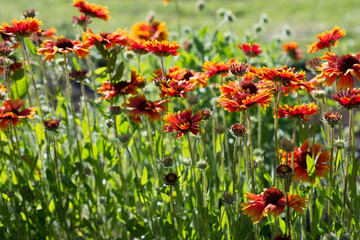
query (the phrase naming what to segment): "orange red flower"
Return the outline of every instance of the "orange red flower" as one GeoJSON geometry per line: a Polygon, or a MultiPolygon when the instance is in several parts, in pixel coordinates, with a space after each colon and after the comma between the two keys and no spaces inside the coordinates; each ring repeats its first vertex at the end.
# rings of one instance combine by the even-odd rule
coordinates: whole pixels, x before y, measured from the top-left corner
{"type": "Polygon", "coordinates": [[[192,115],[192,109],[187,109],[182,112],[178,112],[174,114],[170,113],[168,113],[168,115],[164,117],[164,119],[168,124],[164,125],[163,130],[163,131],[168,133],[173,132],[177,132],[179,133],[176,135],[176,139],[177,138],[181,137],[190,132],[195,135],[197,135],[201,130],[199,125],[203,120],[203,118],[202,111],[197,112],[196,114],[192,115]]]}
{"type": "Polygon", "coordinates": [[[186,92],[192,91],[194,90],[196,85],[196,81],[194,80],[188,80],[190,81],[184,80],[179,80],[173,79],[169,81],[164,81],[160,83],[160,87],[159,88],[161,92],[160,95],[161,98],[168,97],[181,97],[186,98],[186,92]]]}
{"type": "Polygon", "coordinates": [[[161,116],[162,112],[166,111],[167,107],[162,105],[171,100],[168,100],[170,99],[155,101],[155,102],[145,99],[147,98],[143,95],[139,95],[134,97],[129,98],[129,103],[123,104],[123,106],[128,107],[133,109],[126,113],[133,118],[131,119],[136,123],[142,123],[141,116],[148,116],[151,121],[160,120],[161,120],[161,116]]]}
{"type": "Polygon", "coordinates": [[[348,109],[357,108],[360,106],[360,89],[347,89],[349,90],[339,91],[334,95],[332,96],[334,100],[338,102],[343,107],[348,109]]]}
{"type": "Polygon", "coordinates": [[[284,54],[288,55],[295,63],[303,58],[301,49],[299,47],[298,43],[294,42],[285,42],[283,45],[284,54]]]}
{"type": "Polygon", "coordinates": [[[15,100],[15,101],[11,99],[3,102],[2,105],[4,106],[1,108],[0,117],[0,127],[3,131],[7,129],[9,124],[12,123],[15,128],[17,124],[21,122],[21,119],[33,119],[36,111],[36,108],[28,108],[21,110],[19,109],[23,106],[24,106],[25,102],[21,102],[19,98],[15,100]]]}
{"type": "Polygon", "coordinates": [[[261,49],[259,44],[255,43],[242,43],[241,45],[239,44],[238,43],[237,47],[242,50],[245,55],[251,58],[254,57],[256,57],[261,54],[263,50],[261,49]]]}
{"type": "Polygon", "coordinates": [[[149,52],[151,52],[157,56],[162,57],[166,57],[170,55],[175,56],[179,55],[179,53],[177,52],[180,47],[180,45],[175,41],[171,42],[165,41],[158,42],[160,41],[154,40],[156,41],[148,42],[146,43],[146,47],[149,52]]]}
{"type": "MultiPolygon", "coordinates": [[[[326,172],[329,172],[330,165],[328,164],[330,161],[330,150],[324,151],[323,150],[325,146],[315,143],[314,156],[313,155],[313,150],[314,146],[309,146],[309,138],[299,148],[295,146],[294,155],[294,181],[301,180],[301,182],[315,182],[315,176],[313,179],[309,176],[307,168],[307,159],[306,161],[307,156],[311,157],[315,163],[315,171],[316,177],[324,177],[326,172]]],[[[291,157],[292,153],[289,153],[288,158],[288,162],[287,164],[291,165],[291,157]]],[[[284,153],[282,157],[284,163],[286,164],[286,153],[284,153]]]]}
{"type": "Polygon", "coordinates": [[[316,36],[319,40],[319,41],[307,46],[308,46],[308,53],[312,53],[320,50],[326,48],[330,49],[332,47],[336,47],[338,42],[338,39],[342,38],[346,33],[344,29],[340,30],[341,29],[337,26],[335,26],[333,30],[324,32],[316,36]]]}
{"type": "Polygon", "coordinates": [[[84,28],[86,28],[86,26],[92,23],[92,18],[89,16],[83,14],[82,13],[79,17],[73,16],[72,20],[75,25],[78,25],[84,28]]]}
{"type": "Polygon", "coordinates": [[[42,22],[35,18],[26,18],[25,20],[21,19],[19,20],[15,19],[10,21],[12,26],[9,25],[5,22],[4,21],[0,27],[0,32],[4,32],[3,33],[16,38],[20,38],[29,37],[34,33],[40,31],[40,26],[42,26],[42,22]]]}
{"type": "Polygon", "coordinates": [[[324,83],[328,86],[333,85],[336,80],[339,79],[337,85],[337,89],[353,88],[354,79],[355,75],[359,81],[360,79],[360,51],[356,54],[349,54],[339,57],[336,53],[332,52],[325,52],[325,55],[323,57],[319,58],[328,62],[323,63],[320,69],[321,73],[317,77],[318,80],[324,79],[324,83]]]}
{"type": "Polygon", "coordinates": [[[137,90],[139,83],[143,83],[144,79],[141,74],[137,74],[134,70],[131,73],[131,80],[129,81],[121,81],[114,83],[107,82],[103,82],[99,88],[98,89],[98,93],[103,94],[105,95],[101,97],[99,98],[101,99],[107,99],[105,100],[111,99],[119,95],[123,95],[130,94],[134,95],[137,94],[137,90]]]}
{"type": "Polygon", "coordinates": [[[258,76],[261,80],[268,81],[281,83],[285,86],[287,86],[295,82],[304,81],[305,79],[305,72],[301,71],[297,72],[295,72],[295,68],[289,68],[286,66],[281,66],[283,67],[271,68],[264,67],[262,68],[257,70],[256,72],[257,78],[258,76]]]}
{"type": "Polygon", "coordinates": [[[188,69],[183,69],[177,66],[172,67],[174,68],[169,68],[164,77],[162,74],[162,72],[161,68],[158,69],[154,71],[153,77],[153,81],[162,83],[161,82],[164,80],[169,80],[169,81],[173,79],[180,81],[181,80],[190,81],[194,80],[196,84],[196,86],[202,87],[206,87],[208,83],[208,78],[206,74],[202,72],[196,72],[192,70],[188,69]]]}
{"type": "Polygon", "coordinates": [[[147,54],[149,52],[147,48],[146,47],[146,41],[140,39],[130,38],[129,43],[129,49],[138,54],[147,54]]]}
{"type": "Polygon", "coordinates": [[[78,10],[86,15],[97,18],[107,21],[110,19],[108,8],[109,7],[93,4],[91,4],[83,0],[74,0],[74,1],[72,5],[73,6],[79,9],[78,10]]]}
{"type": "Polygon", "coordinates": [[[166,30],[166,26],[164,22],[160,22],[153,19],[150,23],[145,22],[138,23],[134,25],[133,26],[131,30],[131,34],[134,38],[143,40],[148,41],[156,41],[154,40],[161,41],[166,41],[168,38],[168,33],[166,30]]]}
{"type": "Polygon", "coordinates": [[[42,29],[34,34],[33,34],[31,38],[30,38],[33,43],[39,43],[39,44],[45,40],[46,39],[53,39],[55,38],[56,30],[54,27],[49,28],[51,29],[46,30],[42,29]]]}
{"type": "Polygon", "coordinates": [[[224,76],[228,74],[230,65],[236,63],[240,63],[235,59],[231,59],[226,63],[222,63],[224,62],[218,63],[215,61],[207,61],[202,65],[203,69],[203,71],[207,74],[208,78],[210,78],[215,75],[220,75],[224,76]]]}
{"type": "Polygon", "coordinates": [[[301,105],[290,106],[286,104],[283,104],[283,106],[279,106],[279,112],[278,117],[281,118],[285,118],[283,117],[289,118],[300,119],[304,121],[306,121],[310,120],[307,116],[313,115],[316,114],[317,110],[317,107],[315,103],[310,103],[312,104],[303,104],[300,106],[301,105]]]}
{"type": "Polygon", "coordinates": [[[238,81],[233,82],[229,82],[219,87],[221,90],[221,95],[218,101],[220,107],[224,107],[225,110],[230,112],[241,111],[251,108],[259,104],[265,109],[271,102],[272,95],[270,91],[266,89],[258,89],[256,85],[251,81],[243,81],[242,85],[240,88],[238,81]]]}
{"type": "MultiPolygon", "coordinates": [[[[7,66],[7,73],[14,73],[20,69],[23,65],[23,63],[21,62],[15,62],[10,58],[5,58],[5,61],[7,61],[11,63],[11,64],[7,66]]],[[[4,57],[0,57],[0,76],[3,73],[4,69],[4,57]]]]}
{"type": "Polygon", "coordinates": [[[121,47],[128,46],[129,44],[129,35],[127,31],[125,30],[120,29],[120,28],[113,33],[104,33],[94,34],[88,27],[87,32],[83,33],[82,41],[83,43],[86,48],[90,48],[94,46],[96,41],[100,42],[101,44],[105,45],[106,49],[109,49],[114,48],[118,46],[123,46],[121,47]]]}
{"type": "MultiPolygon", "coordinates": [[[[245,193],[249,201],[241,204],[243,213],[249,216],[254,223],[258,223],[260,221],[265,217],[269,215],[273,215],[275,217],[279,216],[283,211],[285,207],[286,203],[286,198],[285,194],[281,191],[274,187],[275,188],[270,188],[266,189],[260,194],[245,193]]],[[[305,197],[301,197],[296,194],[288,194],[289,206],[299,213],[304,212],[305,207],[306,209],[307,200],[305,197]]]]}
{"type": "Polygon", "coordinates": [[[89,53],[89,49],[83,45],[80,41],[76,40],[72,40],[62,37],[56,39],[56,41],[48,40],[44,41],[41,45],[41,47],[37,49],[37,54],[40,55],[45,55],[44,61],[49,60],[47,61],[51,61],[57,53],[64,54],[68,54],[72,52],[76,54],[79,58],[85,58],[89,53]]]}

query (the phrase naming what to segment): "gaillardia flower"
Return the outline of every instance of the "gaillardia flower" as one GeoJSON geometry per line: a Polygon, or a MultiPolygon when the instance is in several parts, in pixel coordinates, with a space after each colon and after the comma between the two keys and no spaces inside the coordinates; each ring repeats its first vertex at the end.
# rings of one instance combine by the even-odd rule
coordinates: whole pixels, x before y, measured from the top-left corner
{"type": "Polygon", "coordinates": [[[18,123],[20,123],[20,119],[30,119],[34,118],[34,115],[36,111],[36,108],[29,108],[21,110],[19,109],[23,106],[24,106],[25,102],[21,102],[19,98],[15,100],[15,101],[11,99],[3,102],[2,105],[4,106],[1,108],[0,117],[0,127],[3,131],[7,129],[9,124],[12,123],[15,128],[18,123]]]}
{"type": "Polygon", "coordinates": [[[141,54],[147,54],[149,52],[147,48],[146,47],[146,41],[140,39],[130,38],[129,43],[129,50],[133,51],[134,53],[141,54]]]}
{"type": "Polygon", "coordinates": [[[201,130],[199,124],[202,122],[203,118],[202,112],[200,111],[193,115],[192,114],[192,109],[187,109],[182,112],[178,112],[174,114],[170,113],[168,113],[168,115],[164,117],[164,119],[168,124],[164,125],[163,130],[163,131],[168,133],[173,132],[177,132],[179,133],[176,135],[176,139],[177,138],[181,137],[190,132],[195,135],[197,135],[201,130]]]}
{"type": "Polygon", "coordinates": [[[317,107],[315,103],[310,103],[312,104],[305,104],[292,106],[286,105],[288,104],[283,104],[283,106],[279,106],[279,112],[278,117],[281,118],[285,118],[283,117],[289,118],[300,119],[304,121],[306,121],[310,120],[307,116],[316,114],[317,110],[317,107]]]}
{"type": "Polygon", "coordinates": [[[78,10],[86,15],[97,18],[107,21],[110,19],[108,8],[109,7],[93,4],[91,4],[83,0],[74,0],[74,1],[72,5],[73,6],[79,9],[78,10]]]}
{"type": "Polygon", "coordinates": [[[69,39],[63,37],[59,37],[55,42],[51,40],[47,40],[42,43],[40,48],[37,49],[37,54],[40,55],[45,55],[44,61],[49,60],[47,61],[51,61],[57,53],[64,54],[74,53],[80,58],[85,58],[89,53],[89,49],[84,46],[80,41],[76,40],[73,41],[69,39]]]}
{"type": "Polygon", "coordinates": [[[107,82],[103,82],[99,88],[98,89],[98,93],[103,94],[105,95],[101,97],[99,98],[101,99],[107,99],[105,100],[111,99],[119,95],[132,94],[134,95],[138,93],[137,92],[138,84],[143,81],[144,78],[140,75],[142,74],[138,74],[133,70],[131,73],[131,80],[129,81],[121,81],[114,83],[107,82]]]}
{"type": "Polygon", "coordinates": [[[255,43],[251,44],[252,43],[242,43],[241,45],[239,44],[238,43],[237,47],[242,50],[245,55],[251,58],[252,57],[256,57],[261,54],[263,50],[261,49],[259,44],[255,43]]]}
{"type": "Polygon", "coordinates": [[[19,20],[15,19],[10,21],[12,26],[9,25],[5,22],[4,21],[0,27],[0,32],[4,32],[3,33],[16,38],[19,39],[27,37],[29,37],[34,33],[40,31],[39,27],[42,26],[42,22],[35,18],[26,18],[25,20],[21,19],[19,20]]]}
{"type": "Polygon", "coordinates": [[[337,89],[353,88],[354,79],[355,75],[359,81],[360,79],[360,52],[356,54],[349,54],[339,57],[336,53],[332,52],[325,52],[325,55],[321,59],[328,62],[323,63],[320,69],[321,72],[316,78],[320,80],[324,78],[324,83],[328,86],[333,85],[337,78],[339,80],[337,84],[337,89]]]}
{"type": "MultiPolygon", "coordinates": [[[[286,197],[284,193],[276,188],[269,188],[263,190],[265,191],[258,195],[250,193],[245,193],[249,201],[241,204],[243,213],[249,216],[254,223],[257,223],[262,220],[262,218],[272,214],[275,217],[279,216],[283,211],[285,207],[286,203],[286,197]]],[[[292,195],[293,194],[288,194],[289,206],[299,213],[303,212],[306,207],[307,201],[305,197],[301,197],[296,194],[292,195]]]]}
{"type": "Polygon", "coordinates": [[[92,23],[92,18],[89,16],[82,14],[78,17],[74,16],[72,17],[72,21],[75,25],[79,25],[80,27],[84,28],[88,25],[92,23]]]}
{"type": "Polygon", "coordinates": [[[284,54],[285,54],[290,57],[289,58],[295,62],[296,62],[302,59],[303,58],[301,49],[299,47],[298,43],[294,42],[285,42],[283,45],[284,54]]]}
{"type": "Polygon", "coordinates": [[[58,119],[46,119],[48,120],[44,120],[43,123],[44,126],[46,131],[53,131],[57,132],[56,131],[60,125],[60,120],[58,119]]]}
{"type": "Polygon", "coordinates": [[[354,89],[350,89],[342,91],[338,91],[335,95],[332,96],[334,100],[338,102],[342,107],[349,109],[356,108],[360,107],[360,89],[354,89]]]}
{"type": "Polygon", "coordinates": [[[345,31],[344,29],[340,30],[341,29],[337,26],[335,26],[333,30],[324,32],[316,36],[319,40],[319,41],[314,43],[310,45],[308,45],[308,53],[312,53],[322,49],[326,48],[330,49],[332,47],[336,47],[339,39],[344,36],[345,36],[345,31]]]}
{"type": "Polygon", "coordinates": [[[251,81],[243,81],[242,87],[240,89],[238,81],[234,82],[229,82],[220,87],[221,91],[221,95],[218,101],[220,107],[224,107],[225,111],[233,112],[237,111],[237,112],[249,109],[259,104],[265,109],[271,102],[272,95],[270,91],[266,89],[258,89],[255,84],[251,81]]]}
{"type": "Polygon", "coordinates": [[[256,72],[257,78],[258,76],[261,80],[274,82],[281,83],[285,86],[287,86],[291,84],[291,83],[295,83],[303,81],[305,81],[305,72],[301,71],[297,72],[293,72],[296,70],[293,68],[289,68],[286,66],[281,66],[283,67],[271,68],[264,67],[262,68],[257,70],[256,72]]]}
{"type": "Polygon", "coordinates": [[[153,19],[150,23],[144,22],[138,23],[133,26],[131,30],[131,34],[135,39],[139,39],[147,41],[156,41],[154,40],[160,41],[164,41],[168,39],[168,34],[166,31],[166,26],[164,22],[160,22],[153,19]]]}
{"type": "Polygon", "coordinates": [[[179,54],[177,51],[179,47],[180,49],[180,45],[175,41],[171,42],[165,41],[158,42],[160,41],[154,40],[156,41],[148,42],[146,43],[146,47],[149,52],[151,52],[157,56],[162,57],[166,57],[170,55],[175,56],[179,55],[179,54]]]}
{"type": "Polygon", "coordinates": [[[341,123],[342,115],[340,113],[336,112],[325,112],[321,120],[326,124],[331,127],[333,128],[335,125],[339,125],[341,123]]]}
{"type": "Polygon", "coordinates": [[[159,98],[170,97],[181,97],[186,98],[186,92],[192,91],[194,90],[196,85],[196,81],[194,80],[188,80],[190,81],[182,80],[177,80],[173,79],[167,82],[161,82],[159,88],[161,92],[159,96],[161,97],[159,98]]]}
{"type": "Polygon", "coordinates": [[[120,29],[120,28],[113,33],[104,33],[94,34],[88,27],[87,32],[83,33],[82,41],[85,47],[90,48],[94,46],[95,45],[95,41],[97,41],[103,45],[105,45],[106,49],[109,49],[114,48],[118,46],[128,46],[129,44],[129,36],[127,31],[120,29]]]}
{"type": "Polygon", "coordinates": [[[168,100],[170,99],[155,101],[155,102],[145,99],[147,98],[143,95],[139,95],[134,97],[129,98],[129,103],[123,104],[124,107],[128,107],[133,109],[129,111],[128,110],[127,114],[132,117],[133,121],[137,123],[142,123],[141,116],[148,116],[151,121],[160,120],[161,120],[161,116],[162,112],[166,111],[166,106],[162,105],[171,100],[168,100]]]}
{"type": "Polygon", "coordinates": [[[202,65],[203,69],[203,71],[207,74],[208,78],[210,78],[215,75],[220,75],[224,76],[228,74],[229,72],[229,66],[234,63],[238,63],[238,61],[234,59],[230,59],[227,63],[222,63],[224,62],[218,63],[215,61],[207,61],[202,65]]]}
{"type": "MultiPolygon", "coordinates": [[[[315,148],[314,152],[315,156],[312,155],[314,146],[309,146],[309,140],[306,140],[301,146],[300,148],[295,147],[294,154],[294,181],[301,180],[301,182],[311,182],[311,178],[308,173],[307,168],[307,162],[306,158],[309,156],[314,159],[315,165],[315,175],[318,177],[324,177],[326,172],[328,172],[330,167],[328,163],[330,162],[330,150],[324,151],[323,152],[324,146],[323,146],[315,142],[315,148]]],[[[291,153],[289,153],[288,162],[287,164],[291,164],[291,153]]],[[[282,158],[286,165],[286,152],[282,158]]],[[[312,181],[315,182],[315,176],[312,181]]]]}

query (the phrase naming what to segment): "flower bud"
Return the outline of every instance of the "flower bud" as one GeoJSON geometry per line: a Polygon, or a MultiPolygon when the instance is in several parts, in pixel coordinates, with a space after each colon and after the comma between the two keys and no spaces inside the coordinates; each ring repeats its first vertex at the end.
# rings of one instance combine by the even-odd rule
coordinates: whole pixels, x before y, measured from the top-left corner
{"type": "Polygon", "coordinates": [[[162,165],[162,166],[167,167],[172,167],[174,163],[173,159],[169,157],[164,158],[162,161],[160,161],[162,165]]]}
{"type": "Polygon", "coordinates": [[[118,135],[118,139],[121,143],[126,144],[130,141],[131,137],[131,135],[129,134],[124,134],[119,136],[118,135]]]}
{"type": "Polygon", "coordinates": [[[243,124],[237,123],[233,125],[230,129],[231,134],[235,137],[242,137],[246,134],[247,130],[243,124]]]}
{"type": "Polygon", "coordinates": [[[23,17],[26,18],[34,18],[36,15],[36,11],[33,9],[29,10],[27,10],[23,12],[23,17]]]}
{"type": "Polygon", "coordinates": [[[283,150],[288,153],[293,152],[295,148],[295,144],[290,140],[286,138],[284,138],[279,141],[279,148],[283,150]]]}
{"type": "Polygon", "coordinates": [[[321,120],[332,128],[336,125],[339,125],[341,123],[342,115],[337,112],[325,112],[323,118],[321,120]]]}
{"type": "Polygon", "coordinates": [[[107,119],[106,118],[105,123],[108,128],[112,128],[115,124],[114,120],[112,119],[107,119]]]}
{"type": "Polygon", "coordinates": [[[345,147],[345,145],[346,141],[342,139],[337,139],[336,141],[335,139],[334,146],[337,150],[339,150],[344,149],[345,147]]]}
{"type": "Polygon", "coordinates": [[[293,175],[293,171],[291,167],[289,165],[285,164],[281,164],[276,167],[276,173],[277,177],[281,178],[282,179],[287,179],[292,177],[293,175]]]}
{"type": "Polygon", "coordinates": [[[202,112],[203,120],[209,120],[212,116],[213,112],[211,110],[207,109],[203,109],[201,110],[202,112]]]}
{"type": "Polygon", "coordinates": [[[176,174],[172,173],[168,173],[164,178],[165,184],[168,185],[172,186],[177,184],[178,182],[178,176],[176,174]]]}
{"type": "Polygon", "coordinates": [[[219,127],[218,125],[215,129],[216,133],[219,134],[224,134],[226,131],[226,127],[221,125],[219,127]]]}
{"type": "Polygon", "coordinates": [[[70,73],[70,77],[76,81],[82,82],[83,81],[88,77],[88,72],[85,68],[85,70],[75,70],[70,73]]]}
{"type": "Polygon", "coordinates": [[[113,105],[109,107],[108,110],[110,114],[110,115],[114,116],[119,115],[122,113],[122,110],[120,106],[117,106],[113,105]]]}
{"type": "Polygon", "coordinates": [[[223,203],[231,205],[232,204],[235,202],[235,199],[233,195],[228,193],[226,193],[222,195],[221,199],[223,202],[223,203]]]}
{"type": "Polygon", "coordinates": [[[314,90],[310,93],[312,94],[314,98],[321,99],[323,99],[326,95],[326,91],[324,90],[314,90]]]}
{"type": "Polygon", "coordinates": [[[202,160],[197,163],[197,168],[199,168],[201,170],[205,170],[208,164],[207,163],[205,160],[202,160]]]}
{"type": "Polygon", "coordinates": [[[186,100],[189,105],[192,106],[198,104],[200,101],[198,97],[196,96],[188,96],[186,100]]]}

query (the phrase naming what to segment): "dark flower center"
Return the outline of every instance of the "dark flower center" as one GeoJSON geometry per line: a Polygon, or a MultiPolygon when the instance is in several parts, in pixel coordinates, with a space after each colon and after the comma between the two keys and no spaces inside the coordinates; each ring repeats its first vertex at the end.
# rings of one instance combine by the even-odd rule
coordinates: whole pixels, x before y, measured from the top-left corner
{"type": "Polygon", "coordinates": [[[73,42],[69,39],[65,38],[61,38],[59,39],[55,42],[55,46],[62,49],[73,48],[74,46],[73,42]]]}
{"type": "Polygon", "coordinates": [[[247,90],[251,91],[250,92],[250,94],[256,94],[258,90],[257,86],[251,81],[242,81],[241,86],[242,89],[246,91],[247,90]]]}
{"type": "Polygon", "coordinates": [[[276,205],[279,200],[283,197],[284,197],[284,194],[279,190],[275,188],[270,188],[272,189],[268,189],[263,193],[263,197],[266,206],[270,204],[272,204],[276,205]]]}
{"type": "Polygon", "coordinates": [[[308,151],[304,152],[301,152],[299,156],[297,157],[296,161],[297,163],[300,168],[307,169],[307,165],[306,160],[307,155],[310,155],[308,156],[312,157],[312,153],[308,151]]]}
{"type": "Polygon", "coordinates": [[[355,64],[359,64],[360,63],[358,59],[352,55],[348,54],[343,56],[338,60],[337,65],[338,70],[344,73],[349,69],[352,69],[355,64]]]}
{"type": "Polygon", "coordinates": [[[112,33],[100,33],[99,35],[103,38],[105,39],[112,33]]]}
{"type": "Polygon", "coordinates": [[[187,70],[185,75],[184,73],[183,79],[186,80],[190,80],[190,78],[194,76],[192,72],[188,70],[187,70]]]}
{"type": "Polygon", "coordinates": [[[139,110],[142,111],[148,111],[149,110],[148,107],[147,101],[141,101],[138,107],[139,110]]]}

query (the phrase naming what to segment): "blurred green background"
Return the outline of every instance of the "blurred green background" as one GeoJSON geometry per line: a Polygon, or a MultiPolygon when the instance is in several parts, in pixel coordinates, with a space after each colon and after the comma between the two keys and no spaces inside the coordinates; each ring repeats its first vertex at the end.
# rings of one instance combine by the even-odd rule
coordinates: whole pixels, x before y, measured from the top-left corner
{"type": "MultiPolygon", "coordinates": [[[[233,22],[222,25],[220,29],[224,32],[228,31],[235,32],[239,38],[239,43],[243,34],[251,34],[253,28],[259,21],[260,17],[264,14],[268,17],[269,21],[263,28],[260,37],[260,42],[265,43],[274,38],[281,37],[286,41],[298,41],[302,49],[306,51],[306,45],[316,41],[315,35],[326,30],[332,30],[335,25],[345,29],[347,34],[340,42],[338,52],[357,52],[360,47],[359,34],[360,36],[360,26],[359,22],[360,10],[358,6],[359,0],[237,0],[206,0],[204,9],[199,12],[196,0],[178,0],[182,17],[181,21],[183,26],[191,26],[194,30],[209,26],[212,30],[218,26],[222,19],[217,13],[220,8],[230,9],[236,18],[233,22]],[[286,29],[290,30],[292,35],[284,38],[286,29]]],[[[163,6],[163,0],[89,0],[89,2],[103,5],[109,7],[111,18],[108,22],[95,18],[92,25],[92,30],[105,32],[113,31],[120,27],[130,29],[133,24],[144,20],[150,11],[154,12],[158,20],[165,21],[170,31],[176,31],[177,19],[174,2],[170,2],[167,6],[163,6]]],[[[45,29],[54,26],[58,31],[57,35],[72,36],[77,33],[81,33],[81,29],[72,27],[72,16],[79,16],[78,10],[71,6],[73,0],[37,0],[33,1],[23,0],[3,0],[0,9],[0,21],[8,22],[14,18],[20,18],[23,11],[33,8],[38,12],[38,18],[43,21],[45,29]]]]}

